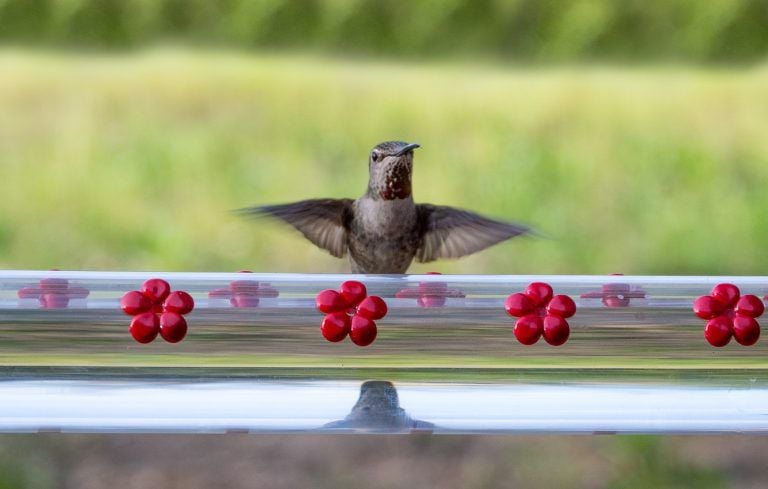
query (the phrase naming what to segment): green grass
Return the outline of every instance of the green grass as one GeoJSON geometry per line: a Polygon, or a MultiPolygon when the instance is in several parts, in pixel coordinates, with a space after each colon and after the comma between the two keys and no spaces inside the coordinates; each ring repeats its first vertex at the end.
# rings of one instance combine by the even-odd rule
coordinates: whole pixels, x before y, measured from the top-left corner
{"type": "MultiPolygon", "coordinates": [[[[425,353],[417,358],[406,353],[402,354],[357,355],[343,354],[330,355],[316,354],[272,355],[255,352],[251,354],[234,353],[228,354],[215,353],[207,354],[183,352],[179,353],[139,353],[132,352],[75,354],[40,352],[0,353],[0,366],[31,367],[117,367],[144,368],[165,367],[227,369],[257,369],[301,372],[305,376],[308,369],[317,369],[312,376],[324,376],[320,368],[336,377],[341,369],[364,369],[372,371],[401,371],[407,375],[411,371],[443,371],[439,378],[457,378],[465,369],[475,379],[482,378],[481,370],[494,376],[493,371],[506,372],[558,370],[572,371],[577,375],[585,375],[590,371],[602,372],[624,370],[628,372],[646,370],[648,376],[664,371],[691,372],[706,370],[709,379],[713,381],[719,371],[727,375],[733,371],[767,371],[767,361],[753,358],[720,358],[714,359],[666,358],[608,356],[521,356],[482,356],[433,354],[425,353]]],[[[611,375],[620,376],[622,371],[611,375]]],[[[423,378],[420,373],[415,378],[423,378]]]]}
{"type": "Polygon", "coordinates": [[[768,274],[768,77],[768,68],[732,69],[580,67],[540,69],[521,69],[463,64],[394,64],[289,56],[162,50],[119,56],[65,55],[4,49],[0,59],[0,268],[124,269],[302,271],[347,271],[349,265],[313,248],[295,233],[276,224],[243,221],[229,211],[249,205],[318,197],[355,197],[365,189],[368,150],[377,142],[394,138],[420,142],[414,174],[416,200],[471,208],[493,216],[530,223],[550,238],[516,240],[460,261],[413,266],[411,271],[482,273],[768,274]]]}

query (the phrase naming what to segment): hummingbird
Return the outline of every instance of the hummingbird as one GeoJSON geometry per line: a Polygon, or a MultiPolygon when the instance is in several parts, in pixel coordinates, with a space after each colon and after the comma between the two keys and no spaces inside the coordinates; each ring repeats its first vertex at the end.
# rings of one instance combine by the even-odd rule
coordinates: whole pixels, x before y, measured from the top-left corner
{"type": "Polygon", "coordinates": [[[394,385],[388,381],[370,380],[364,382],[361,386],[359,397],[349,414],[342,420],[333,421],[324,425],[321,429],[330,430],[353,430],[377,432],[409,432],[413,431],[430,432],[436,427],[433,423],[412,418],[408,414],[400,405],[397,391],[394,385]]]}
{"type": "Polygon", "coordinates": [[[404,274],[414,259],[420,262],[457,258],[471,254],[513,237],[531,232],[528,226],[494,220],[465,210],[444,206],[414,203],[412,192],[412,176],[414,152],[421,145],[399,141],[387,141],[375,146],[368,157],[369,179],[365,193],[357,199],[311,199],[292,203],[252,207],[241,210],[247,214],[277,218],[294,227],[316,246],[339,258],[349,255],[352,273],[375,274],[404,274]]]}

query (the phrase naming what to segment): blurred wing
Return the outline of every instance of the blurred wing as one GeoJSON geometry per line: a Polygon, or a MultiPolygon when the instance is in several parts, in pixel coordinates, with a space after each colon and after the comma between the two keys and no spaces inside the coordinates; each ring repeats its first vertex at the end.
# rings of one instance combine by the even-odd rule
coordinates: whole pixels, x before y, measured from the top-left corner
{"type": "Polygon", "coordinates": [[[531,231],[528,227],[521,225],[492,220],[471,212],[444,206],[436,206],[428,204],[417,205],[419,218],[425,231],[416,257],[419,262],[427,262],[442,258],[456,258],[477,252],[505,240],[531,231]]]}
{"type": "Polygon", "coordinates": [[[351,219],[352,199],[312,199],[288,204],[263,206],[244,209],[240,212],[245,214],[277,218],[293,226],[315,245],[330,252],[334,257],[343,257],[347,250],[347,242],[348,226],[351,219]]]}

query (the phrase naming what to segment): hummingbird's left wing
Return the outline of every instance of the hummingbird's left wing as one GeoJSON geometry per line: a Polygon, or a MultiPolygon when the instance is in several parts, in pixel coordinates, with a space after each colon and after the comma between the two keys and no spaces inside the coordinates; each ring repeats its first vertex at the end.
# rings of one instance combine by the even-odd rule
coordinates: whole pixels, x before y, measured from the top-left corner
{"type": "Polygon", "coordinates": [[[531,232],[530,228],[522,225],[493,220],[468,211],[445,206],[437,206],[429,204],[418,204],[417,208],[419,223],[423,233],[421,243],[415,258],[420,262],[427,262],[442,258],[456,258],[477,252],[507,239],[523,234],[531,232]]]}
{"type": "Polygon", "coordinates": [[[347,251],[347,238],[351,213],[352,199],[311,199],[287,204],[271,205],[242,209],[243,213],[277,218],[293,226],[315,245],[330,252],[335,257],[343,257],[347,251]]]}

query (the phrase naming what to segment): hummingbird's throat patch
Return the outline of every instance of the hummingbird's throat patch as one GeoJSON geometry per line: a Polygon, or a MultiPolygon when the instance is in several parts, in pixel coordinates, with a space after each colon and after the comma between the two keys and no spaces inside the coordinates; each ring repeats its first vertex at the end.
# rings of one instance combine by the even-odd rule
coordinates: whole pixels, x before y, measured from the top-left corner
{"type": "Polygon", "coordinates": [[[382,199],[387,200],[392,200],[405,198],[411,196],[411,181],[409,168],[403,165],[399,165],[386,175],[383,187],[379,189],[379,194],[382,199]]]}

